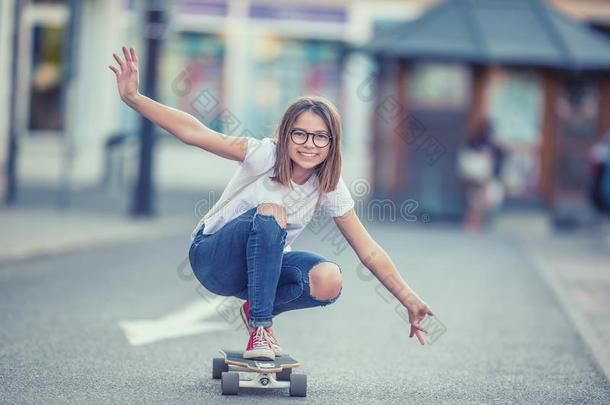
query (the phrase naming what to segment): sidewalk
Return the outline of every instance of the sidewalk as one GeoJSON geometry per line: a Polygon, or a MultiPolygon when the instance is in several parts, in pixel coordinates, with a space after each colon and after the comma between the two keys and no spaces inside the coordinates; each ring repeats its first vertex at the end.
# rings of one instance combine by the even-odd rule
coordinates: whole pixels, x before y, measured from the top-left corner
{"type": "Polygon", "coordinates": [[[118,198],[106,192],[92,189],[75,192],[70,199],[70,205],[66,208],[57,207],[57,197],[55,189],[40,187],[32,187],[21,190],[17,204],[9,207],[0,207],[0,262],[17,260],[76,251],[83,249],[120,244],[145,239],[152,239],[170,236],[183,236],[186,242],[190,241],[190,234],[198,219],[194,208],[204,192],[191,194],[166,192],[157,194],[157,214],[151,218],[134,218],[127,215],[127,202],[124,197],[118,198]]]}
{"type": "MultiPolygon", "coordinates": [[[[543,215],[509,215],[498,220],[494,227],[497,232],[505,232],[516,236],[554,292],[566,312],[588,346],[606,376],[610,381],[610,249],[608,245],[609,234],[607,225],[599,230],[564,233],[554,233],[543,215]]],[[[535,315],[535,307],[531,313],[535,315]]]]}
{"type": "Polygon", "coordinates": [[[2,226],[0,233],[0,261],[17,260],[75,251],[82,249],[122,243],[145,239],[151,239],[173,235],[183,235],[188,238],[190,224],[185,221],[166,217],[151,219],[130,219],[106,214],[96,215],[48,210],[36,210],[14,209],[0,209],[0,222],[2,226]]]}

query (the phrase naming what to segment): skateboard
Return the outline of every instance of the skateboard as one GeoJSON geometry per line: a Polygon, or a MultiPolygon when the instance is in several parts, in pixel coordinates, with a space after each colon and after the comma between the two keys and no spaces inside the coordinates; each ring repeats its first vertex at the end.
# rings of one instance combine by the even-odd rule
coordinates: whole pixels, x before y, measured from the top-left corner
{"type": "Polygon", "coordinates": [[[212,375],[214,379],[221,379],[221,390],[223,395],[238,395],[239,388],[289,388],[290,396],[306,397],[307,379],[305,374],[293,374],[292,369],[299,366],[298,361],[286,354],[278,356],[274,360],[260,359],[243,359],[243,351],[221,349],[220,352],[224,357],[214,357],[212,375]],[[239,372],[256,374],[252,379],[242,379],[239,372]]]}

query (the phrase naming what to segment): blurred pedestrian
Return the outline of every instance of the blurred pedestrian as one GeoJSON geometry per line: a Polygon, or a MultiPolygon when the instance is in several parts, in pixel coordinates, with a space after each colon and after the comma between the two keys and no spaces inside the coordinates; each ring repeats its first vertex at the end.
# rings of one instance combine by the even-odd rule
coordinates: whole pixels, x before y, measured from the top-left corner
{"type": "Polygon", "coordinates": [[[484,222],[492,212],[498,211],[504,200],[504,188],[499,178],[504,154],[502,150],[492,139],[492,127],[489,120],[484,120],[473,134],[468,139],[465,146],[458,152],[458,170],[465,189],[467,211],[465,219],[465,228],[470,231],[476,232],[480,231],[484,222]]]}
{"type": "Polygon", "coordinates": [[[591,165],[591,173],[592,179],[590,191],[590,197],[597,211],[603,214],[610,214],[610,129],[591,147],[589,158],[591,165]]]}

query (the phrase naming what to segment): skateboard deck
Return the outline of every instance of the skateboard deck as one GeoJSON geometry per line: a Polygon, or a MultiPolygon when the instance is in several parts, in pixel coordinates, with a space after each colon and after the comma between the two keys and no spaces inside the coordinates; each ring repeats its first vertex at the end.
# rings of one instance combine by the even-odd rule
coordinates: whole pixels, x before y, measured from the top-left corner
{"type": "Polygon", "coordinates": [[[243,351],[230,350],[221,348],[220,353],[224,356],[226,364],[241,367],[253,372],[270,373],[276,373],[288,368],[295,368],[300,365],[297,360],[296,360],[287,354],[280,356],[276,356],[275,360],[261,359],[247,359],[243,358],[243,351]]]}

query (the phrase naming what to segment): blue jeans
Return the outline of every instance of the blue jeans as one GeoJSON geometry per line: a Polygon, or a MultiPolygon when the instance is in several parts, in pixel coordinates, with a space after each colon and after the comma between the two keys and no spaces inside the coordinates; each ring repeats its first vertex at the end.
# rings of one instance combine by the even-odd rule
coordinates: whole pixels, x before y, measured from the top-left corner
{"type": "Polygon", "coordinates": [[[213,234],[203,234],[203,227],[197,234],[190,247],[189,256],[191,267],[199,282],[212,293],[223,296],[233,296],[250,301],[250,326],[255,327],[262,326],[267,327],[272,326],[272,317],[286,311],[327,305],[336,301],[341,294],[342,288],[337,296],[323,301],[310,295],[309,273],[314,266],[321,262],[330,261],[314,253],[302,251],[283,252],[287,232],[280,227],[275,217],[258,213],[255,206],[227,223],[213,234]]]}

